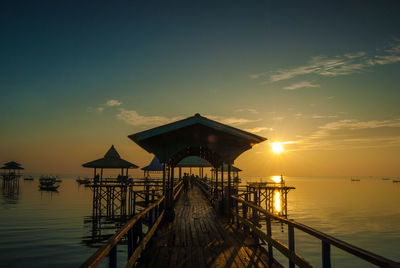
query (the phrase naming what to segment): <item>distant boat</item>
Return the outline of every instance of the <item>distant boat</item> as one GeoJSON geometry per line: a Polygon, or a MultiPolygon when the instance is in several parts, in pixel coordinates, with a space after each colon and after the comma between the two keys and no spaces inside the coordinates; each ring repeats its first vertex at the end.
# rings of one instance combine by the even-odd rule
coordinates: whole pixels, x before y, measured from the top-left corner
{"type": "Polygon", "coordinates": [[[32,181],[35,179],[31,176],[26,176],[28,177],[24,177],[24,180],[28,181],[32,181]]]}
{"type": "Polygon", "coordinates": [[[351,178],[351,181],[360,181],[360,179],[356,178],[351,178]]]}
{"type": "Polygon", "coordinates": [[[39,180],[39,189],[41,190],[52,191],[56,191],[59,187],[60,186],[55,183],[62,181],[60,179],[59,181],[56,177],[46,176],[41,176],[41,178],[39,180]]]}
{"type": "Polygon", "coordinates": [[[393,179],[393,183],[400,183],[400,179],[393,179]]]}
{"type": "Polygon", "coordinates": [[[59,187],[59,185],[53,185],[55,184],[51,185],[42,184],[40,185],[39,186],[40,190],[53,191],[57,191],[57,190],[59,187]]]}
{"type": "Polygon", "coordinates": [[[383,180],[390,180],[390,178],[388,178],[384,177],[384,178],[381,179],[383,180]]]}
{"type": "Polygon", "coordinates": [[[77,183],[81,185],[82,184],[86,184],[90,183],[90,179],[89,178],[85,178],[81,179],[79,176],[76,180],[77,183]]]}

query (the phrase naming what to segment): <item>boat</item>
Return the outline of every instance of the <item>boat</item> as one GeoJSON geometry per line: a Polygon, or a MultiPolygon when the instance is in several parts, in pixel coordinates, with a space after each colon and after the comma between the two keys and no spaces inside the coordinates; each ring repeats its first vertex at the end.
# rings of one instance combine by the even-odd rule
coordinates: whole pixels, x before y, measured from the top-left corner
{"type": "Polygon", "coordinates": [[[60,187],[56,183],[60,181],[61,180],[57,180],[56,177],[46,176],[41,176],[41,178],[39,180],[39,188],[40,190],[53,191],[58,191],[56,190],[60,187]]]}
{"type": "Polygon", "coordinates": [[[76,180],[76,181],[79,185],[83,184],[87,184],[90,183],[90,179],[89,178],[85,178],[81,179],[79,176],[76,180]]]}
{"type": "Polygon", "coordinates": [[[24,177],[24,180],[28,181],[32,181],[35,179],[31,176],[26,176],[28,177],[24,177]]]}
{"type": "Polygon", "coordinates": [[[383,180],[390,180],[390,178],[385,177],[383,178],[381,179],[383,180]]]}
{"type": "Polygon", "coordinates": [[[58,189],[60,185],[44,185],[46,184],[42,185],[43,184],[39,185],[40,190],[51,191],[57,191],[57,189],[58,189]]]}
{"type": "Polygon", "coordinates": [[[393,183],[400,183],[400,179],[393,179],[393,183]]]}
{"type": "Polygon", "coordinates": [[[356,178],[351,178],[351,181],[360,181],[360,179],[356,178]]]}

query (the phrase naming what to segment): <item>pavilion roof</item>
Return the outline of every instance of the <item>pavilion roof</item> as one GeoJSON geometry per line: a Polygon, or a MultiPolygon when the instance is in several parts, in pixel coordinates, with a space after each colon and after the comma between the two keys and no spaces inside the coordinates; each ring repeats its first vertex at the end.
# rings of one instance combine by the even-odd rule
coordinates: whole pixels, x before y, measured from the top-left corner
{"type": "Polygon", "coordinates": [[[228,163],[232,163],[240,154],[249,149],[254,145],[266,140],[266,138],[214,121],[197,114],[191,117],[144,131],[128,136],[131,139],[148,152],[154,154],[163,163],[170,163],[175,165],[184,158],[190,155],[198,155],[210,162],[213,166],[217,166],[223,162],[228,163]]]}
{"type": "Polygon", "coordinates": [[[11,161],[4,164],[6,166],[10,165],[21,166],[21,164],[13,161],[11,161]]]}
{"type": "Polygon", "coordinates": [[[147,166],[142,168],[142,170],[151,171],[163,171],[163,167],[158,158],[156,157],[154,157],[150,164],[147,166]]]}
{"type": "Polygon", "coordinates": [[[188,156],[181,160],[176,166],[179,167],[212,167],[212,165],[206,160],[197,156],[188,156]]]}
{"type": "Polygon", "coordinates": [[[13,161],[12,161],[5,163],[3,167],[0,168],[1,169],[16,170],[21,170],[25,169],[20,166],[22,165],[18,163],[13,161]]]}
{"type": "Polygon", "coordinates": [[[111,168],[109,169],[116,168],[139,168],[136,165],[121,158],[117,151],[116,150],[113,145],[111,147],[104,156],[104,157],[84,164],[82,165],[83,167],[94,168],[111,168]]]}

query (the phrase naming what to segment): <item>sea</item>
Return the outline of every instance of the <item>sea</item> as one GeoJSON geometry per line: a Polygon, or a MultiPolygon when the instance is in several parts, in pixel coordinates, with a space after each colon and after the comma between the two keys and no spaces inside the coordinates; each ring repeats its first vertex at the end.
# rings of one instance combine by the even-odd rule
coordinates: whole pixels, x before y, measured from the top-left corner
{"type": "MultiPolygon", "coordinates": [[[[77,267],[99,248],[106,238],[115,231],[115,223],[102,223],[101,227],[92,219],[92,194],[90,189],[77,184],[74,176],[59,176],[62,181],[58,192],[39,191],[38,176],[32,181],[20,179],[16,190],[0,184],[0,267],[77,267]]],[[[400,183],[393,183],[392,179],[384,180],[380,177],[358,177],[358,182],[348,177],[285,177],[286,185],[296,187],[288,193],[288,218],[304,224],[349,243],[398,262],[400,262],[400,183]]],[[[295,229],[295,251],[316,267],[321,267],[321,241],[295,229]]],[[[370,264],[337,248],[331,247],[331,267],[375,267],[370,264]]],[[[273,236],[287,244],[287,228],[278,223],[274,223],[273,236]]],[[[269,177],[250,178],[242,178],[242,183],[251,182],[270,181],[269,177]]],[[[288,260],[275,250],[273,254],[282,265],[288,266],[288,260]]],[[[126,257],[119,257],[119,263],[125,263],[126,257]]],[[[107,267],[107,260],[105,259],[100,267],[107,267]]]]}

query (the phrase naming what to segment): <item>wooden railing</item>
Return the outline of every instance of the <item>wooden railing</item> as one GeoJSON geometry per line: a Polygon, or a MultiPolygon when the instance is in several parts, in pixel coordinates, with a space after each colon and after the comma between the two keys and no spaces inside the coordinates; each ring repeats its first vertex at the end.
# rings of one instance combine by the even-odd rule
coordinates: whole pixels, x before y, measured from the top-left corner
{"type": "MultiPolygon", "coordinates": [[[[117,267],[117,245],[125,235],[127,238],[127,244],[128,248],[127,252],[128,256],[128,262],[126,267],[133,267],[137,261],[146,245],[152,237],[160,224],[165,212],[165,197],[163,197],[143,210],[143,211],[136,215],[112,236],[108,240],[106,244],[100,248],[80,266],[82,268],[97,267],[108,254],[109,258],[109,267],[113,268],[117,267]],[[146,233],[143,232],[143,225],[145,221],[148,228],[146,233]]],[[[180,182],[173,188],[174,200],[178,197],[182,189],[182,182],[180,182]]]]}
{"type": "Polygon", "coordinates": [[[391,260],[355,246],[333,237],[300,223],[275,215],[256,205],[248,201],[242,199],[236,196],[231,196],[232,204],[232,216],[238,227],[242,226],[244,229],[249,230],[260,239],[265,241],[268,245],[269,260],[273,262],[273,247],[279,251],[289,259],[289,267],[291,268],[296,266],[303,267],[313,267],[311,264],[295,252],[295,241],[294,230],[297,229],[306,233],[320,240],[321,241],[322,263],[322,267],[326,268],[331,267],[331,257],[330,250],[331,246],[334,246],[375,265],[382,267],[400,267],[400,263],[391,260]],[[278,221],[288,226],[288,246],[275,239],[272,235],[271,220],[278,221]],[[258,214],[263,214],[266,218],[266,233],[257,226],[250,218],[258,214]],[[242,207],[239,207],[239,203],[241,203],[242,207]]]}

